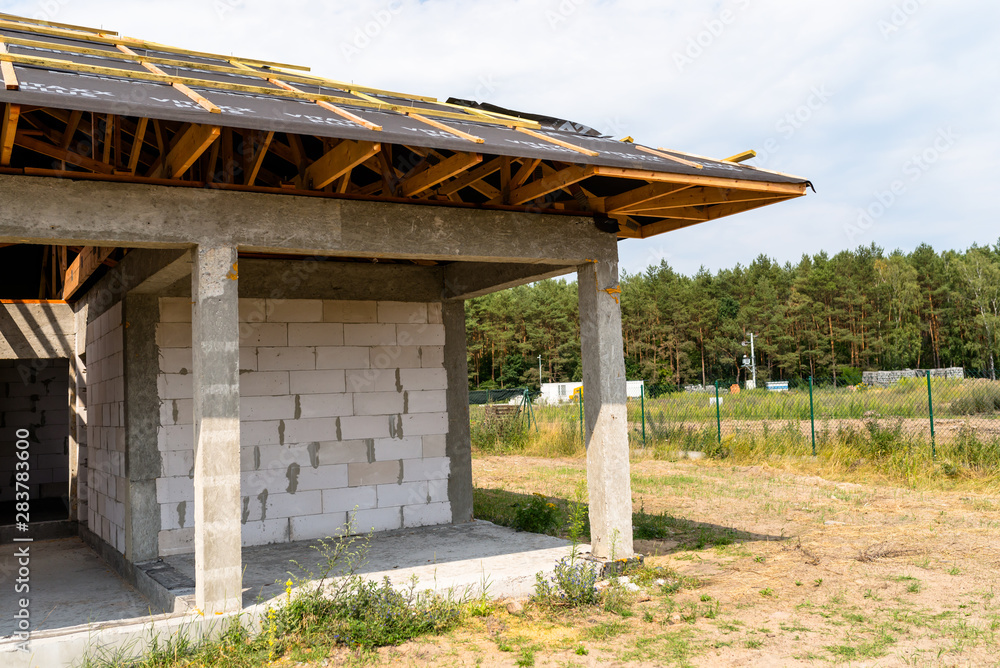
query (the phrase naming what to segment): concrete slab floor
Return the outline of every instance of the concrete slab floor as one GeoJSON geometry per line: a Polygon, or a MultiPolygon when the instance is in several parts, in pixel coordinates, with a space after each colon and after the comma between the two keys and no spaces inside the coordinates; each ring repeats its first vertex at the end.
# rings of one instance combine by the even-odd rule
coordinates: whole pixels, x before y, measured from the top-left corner
{"type": "MultiPolygon", "coordinates": [[[[404,585],[415,575],[418,579],[418,589],[479,593],[485,581],[491,598],[527,596],[532,592],[536,572],[551,572],[558,560],[570,553],[571,545],[568,541],[543,535],[519,532],[484,521],[475,521],[465,524],[405,529],[374,534],[369,542],[367,561],[355,572],[368,578],[381,579],[387,576],[395,584],[404,585]]],[[[243,548],[242,556],[244,567],[244,607],[282,595],[289,575],[306,576],[292,561],[296,561],[308,571],[317,572],[321,560],[319,552],[313,548],[317,540],[243,548]]],[[[194,555],[177,555],[163,559],[185,576],[194,578],[194,555]]],[[[183,596],[188,605],[193,606],[193,596],[183,596]]],[[[580,553],[589,553],[589,546],[581,545],[580,553]]]]}
{"type": "Polygon", "coordinates": [[[150,607],[145,598],[125,582],[80,539],[75,537],[30,543],[30,591],[27,595],[14,593],[14,582],[19,567],[13,552],[26,544],[4,545],[0,559],[0,608],[4,613],[0,618],[0,638],[12,635],[16,629],[14,615],[16,599],[23,597],[29,598],[33,633],[85,624],[123,620],[150,615],[150,607]]]}

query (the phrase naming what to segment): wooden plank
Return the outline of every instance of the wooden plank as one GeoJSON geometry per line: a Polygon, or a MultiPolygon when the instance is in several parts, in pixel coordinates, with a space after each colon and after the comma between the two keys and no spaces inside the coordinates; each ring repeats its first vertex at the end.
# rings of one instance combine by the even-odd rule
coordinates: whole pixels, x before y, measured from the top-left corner
{"type": "MultiPolygon", "coordinates": [[[[194,91],[186,85],[174,82],[171,86],[204,108],[211,113],[221,114],[221,109],[216,105],[202,95],[194,91]]],[[[136,53],[122,44],[119,44],[115,47],[123,53],[136,59],[138,63],[152,73],[162,76],[170,76],[154,64],[143,59],[136,53]]]]}
{"type": "MultiPolygon", "coordinates": [[[[376,124],[333,104],[317,99],[316,104],[321,107],[372,131],[382,131],[382,126],[376,124]]],[[[275,78],[267,78],[269,82],[285,90],[303,93],[302,90],[275,78]]]]}
{"type": "Polygon", "coordinates": [[[62,300],[69,300],[97,270],[114,251],[115,247],[85,247],[65,272],[63,281],[62,300]]]}
{"type": "Polygon", "coordinates": [[[774,195],[766,193],[741,191],[732,189],[706,187],[689,189],[682,193],[666,195],[649,201],[625,208],[624,211],[631,214],[646,215],[642,211],[667,209],[677,207],[715,205],[721,204],[747,202],[765,199],[772,199],[774,195]]]}
{"type": "Polygon", "coordinates": [[[12,150],[15,141],[18,122],[20,115],[20,105],[12,104],[5,104],[3,117],[0,121],[3,125],[0,129],[0,165],[5,166],[9,166],[11,158],[12,150]]]}
{"type": "Polygon", "coordinates": [[[83,115],[83,111],[72,111],[67,120],[67,126],[64,131],[62,140],[60,144],[61,148],[68,148],[72,142],[78,128],[83,115]]]}
{"type": "Polygon", "coordinates": [[[511,205],[519,205],[535,199],[574,183],[581,181],[595,174],[595,167],[574,165],[531,182],[511,192],[510,201],[511,205]]]}
{"type": "Polygon", "coordinates": [[[806,183],[779,183],[763,181],[755,181],[732,178],[677,174],[645,170],[600,166],[594,166],[595,175],[611,177],[668,183],[677,183],[689,185],[702,185],[745,190],[795,195],[804,195],[807,187],[806,183]]]}
{"type": "Polygon", "coordinates": [[[148,125],[149,119],[145,117],[140,117],[136,130],[131,150],[129,156],[128,171],[134,175],[136,171],[141,154],[142,148],[144,144],[144,139],[148,125]]]}
{"type": "Polygon", "coordinates": [[[540,140],[556,145],[593,157],[598,156],[599,152],[584,148],[556,138],[522,127],[516,127],[516,131],[526,134],[540,140]]]}
{"type": "Polygon", "coordinates": [[[402,181],[400,185],[400,194],[405,197],[410,197],[425,191],[464,171],[473,165],[478,164],[482,161],[482,154],[472,154],[458,153],[435,165],[402,181]]]}
{"type": "Polygon", "coordinates": [[[114,116],[110,114],[107,114],[104,119],[105,123],[102,135],[103,147],[103,156],[102,161],[106,164],[111,164],[112,141],[114,128],[114,116]]]}
{"type": "Polygon", "coordinates": [[[661,183],[650,183],[617,195],[605,197],[603,201],[603,212],[612,213],[626,209],[667,195],[685,190],[694,186],[678,185],[668,185],[661,183]]]}
{"type": "MultiPolygon", "coordinates": [[[[0,73],[4,81],[6,90],[19,90],[19,83],[12,63],[7,61],[2,61],[0,64],[0,73]]],[[[0,54],[9,54],[9,53],[3,41],[0,41],[0,54]]]]}
{"type": "Polygon", "coordinates": [[[221,128],[217,126],[194,124],[189,124],[181,133],[165,158],[150,175],[153,178],[179,179],[213,142],[217,140],[221,133],[221,128]]]}
{"type": "Polygon", "coordinates": [[[297,181],[297,186],[315,190],[320,190],[381,151],[382,147],[380,143],[360,142],[349,140],[343,140],[335,147],[305,169],[297,181]]]}
{"type": "Polygon", "coordinates": [[[756,157],[756,151],[751,149],[737,154],[724,159],[723,158],[723,162],[737,163],[741,163],[745,161],[756,157]]]}
{"type": "Polygon", "coordinates": [[[697,169],[703,169],[703,165],[666,153],[661,150],[657,150],[637,144],[632,144],[636,149],[646,153],[697,169]]]}
{"type": "Polygon", "coordinates": [[[476,168],[458,176],[450,182],[446,183],[439,187],[438,192],[443,195],[447,196],[457,192],[466,187],[472,187],[482,192],[477,186],[487,185],[491,191],[499,192],[495,188],[484,183],[479,183],[483,179],[499,170],[502,162],[502,158],[496,158],[488,162],[482,164],[476,168]]]}
{"type": "Polygon", "coordinates": [[[457,129],[423,115],[425,113],[430,113],[432,110],[423,110],[423,113],[406,112],[406,115],[413,119],[421,122],[443,131],[454,135],[465,140],[477,143],[485,143],[484,139],[457,129]]]}
{"type": "Polygon", "coordinates": [[[24,148],[55,159],[82,167],[101,174],[111,174],[115,171],[110,165],[63,148],[46,143],[28,136],[22,131],[18,131],[15,137],[14,143],[24,148]]]}
{"type": "Polygon", "coordinates": [[[660,220],[643,225],[640,229],[643,239],[653,236],[703,222],[714,220],[730,215],[740,213],[772,204],[792,199],[797,196],[784,196],[753,202],[734,204],[718,205],[706,208],[703,218],[697,219],[690,217],[677,217],[673,215],[678,209],[667,210],[671,217],[666,217],[660,220]]]}
{"type": "Polygon", "coordinates": [[[88,33],[110,35],[117,35],[117,32],[100,29],[96,29],[72,24],[53,22],[4,13],[0,13],[0,19],[22,23],[32,26],[42,26],[54,28],[59,28],[88,33]]]}
{"type": "Polygon", "coordinates": [[[510,189],[515,190],[525,183],[541,162],[541,159],[526,159],[526,161],[512,178],[510,182],[510,189]]]}
{"type": "Polygon", "coordinates": [[[261,144],[257,149],[251,161],[250,167],[250,171],[245,181],[247,185],[254,185],[263,163],[264,158],[273,139],[274,135],[274,131],[268,131],[265,135],[261,144]]]}

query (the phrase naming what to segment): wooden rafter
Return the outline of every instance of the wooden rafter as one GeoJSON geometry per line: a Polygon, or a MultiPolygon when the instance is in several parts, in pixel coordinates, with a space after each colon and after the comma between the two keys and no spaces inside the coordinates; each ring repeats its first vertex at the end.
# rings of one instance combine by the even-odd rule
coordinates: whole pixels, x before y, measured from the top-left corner
{"type": "Polygon", "coordinates": [[[482,154],[474,154],[458,153],[443,161],[400,182],[399,190],[402,196],[411,197],[433,187],[476,164],[482,161],[482,154]]]}
{"type": "Polygon", "coordinates": [[[497,189],[481,180],[501,169],[502,158],[496,158],[456,177],[438,188],[438,192],[446,196],[456,193],[466,187],[471,187],[492,198],[498,193],[497,189]],[[483,187],[488,188],[485,193],[483,187]]]}
{"type": "Polygon", "coordinates": [[[686,189],[684,192],[665,195],[633,206],[625,207],[623,212],[645,215],[640,212],[650,210],[658,210],[681,207],[725,204],[747,202],[775,198],[771,194],[730,189],[706,187],[686,189]]]}
{"type": "Polygon", "coordinates": [[[148,125],[149,118],[141,117],[135,132],[133,144],[129,156],[128,170],[131,174],[135,174],[140,159],[145,136],[148,125]]]}
{"type": "Polygon", "coordinates": [[[621,211],[667,195],[685,190],[693,186],[656,183],[648,183],[639,187],[620,194],[604,198],[595,208],[610,213],[621,211]]]}
{"type": "MultiPolygon", "coordinates": [[[[220,114],[221,109],[205,97],[190,88],[185,84],[173,82],[171,86],[198,104],[211,113],[220,114]]],[[[125,54],[133,57],[144,67],[151,73],[165,77],[170,76],[156,65],[140,58],[138,54],[122,44],[118,44],[117,48],[125,54]]]]}
{"type": "Polygon", "coordinates": [[[182,177],[192,165],[213,142],[217,140],[221,133],[221,128],[217,126],[194,124],[189,124],[181,132],[167,155],[153,171],[150,177],[157,178],[178,179],[182,177]]]}
{"type": "Polygon", "coordinates": [[[3,117],[0,121],[3,125],[0,129],[0,165],[7,166],[10,164],[11,156],[16,137],[18,121],[20,116],[20,106],[15,104],[5,104],[3,117]]]}
{"type": "Polygon", "coordinates": [[[569,185],[586,179],[595,174],[595,166],[574,165],[531,182],[511,192],[510,201],[511,205],[519,205],[538,198],[569,185]]]}
{"type": "Polygon", "coordinates": [[[46,143],[27,135],[24,131],[17,131],[14,143],[26,149],[54,159],[81,167],[100,174],[112,174],[114,171],[111,165],[89,157],[83,156],[73,151],[46,143]]]}
{"type": "Polygon", "coordinates": [[[245,182],[248,185],[254,185],[262,167],[264,159],[272,142],[274,135],[274,131],[270,131],[264,134],[259,146],[256,147],[254,154],[251,158],[250,163],[250,168],[247,172],[245,182]]]}
{"type": "Polygon", "coordinates": [[[594,175],[615,178],[621,178],[664,183],[676,183],[688,185],[701,185],[794,195],[804,195],[807,187],[807,183],[780,183],[720,177],[712,177],[697,175],[691,175],[603,166],[594,166],[594,175]]]}
{"type": "Polygon", "coordinates": [[[523,133],[535,138],[555,145],[593,157],[599,156],[599,152],[588,149],[536,131],[521,127],[516,127],[516,131],[523,133]]]}
{"type": "Polygon", "coordinates": [[[636,149],[649,154],[687,166],[698,169],[703,169],[703,165],[669,154],[661,150],[657,150],[637,144],[632,144],[636,149]]]}
{"type": "Polygon", "coordinates": [[[380,143],[361,142],[349,140],[344,140],[306,168],[301,176],[299,186],[316,190],[322,189],[354,168],[380,152],[382,148],[380,143]]]}
{"type": "MultiPolygon", "coordinates": [[[[381,131],[382,127],[332,103],[320,100],[316,100],[316,104],[321,107],[372,131],[381,131]]],[[[269,82],[285,90],[291,91],[299,93],[305,93],[302,90],[285,82],[275,78],[267,78],[269,82]]]]}
{"type": "Polygon", "coordinates": [[[116,249],[112,247],[84,247],[70,266],[63,271],[63,279],[62,300],[69,300],[109,257],[116,249]]]}
{"type": "MultiPolygon", "coordinates": [[[[2,61],[0,64],[0,72],[4,81],[6,90],[19,90],[19,83],[12,63],[7,61],[2,61]]],[[[0,41],[0,54],[7,54],[9,53],[3,41],[0,41]]]]}
{"type": "Polygon", "coordinates": [[[482,138],[452,127],[433,119],[429,118],[421,113],[406,112],[407,116],[413,119],[440,130],[451,134],[462,139],[476,143],[483,143],[486,141],[482,138]]]}
{"type": "MultiPolygon", "coordinates": [[[[668,209],[663,212],[668,216],[654,222],[645,224],[641,228],[642,238],[647,238],[654,235],[678,229],[699,223],[718,219],[730,215],[747,211],[790,199],[795,196],[781,196],[750,202],[699,207],[704,210],[697,216],[685,212],[685,216],[678,216],[676,212],[685,210],[668,209]]],[[[642,212],[640,216],[651,216],[655,212],[642,212]]]]}

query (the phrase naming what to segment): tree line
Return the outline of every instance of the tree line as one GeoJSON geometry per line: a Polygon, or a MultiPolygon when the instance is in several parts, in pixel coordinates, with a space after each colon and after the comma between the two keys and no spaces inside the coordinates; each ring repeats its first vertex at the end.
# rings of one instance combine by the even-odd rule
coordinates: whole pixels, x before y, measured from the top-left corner
{"type": "MultiPolygon", "coordinates": [[[[908,253],[886,253],[874,244],[831,256],[824,252],[782,265],[762,254],[748,265],[711,273],[703,268],[693,276],[681,275],[664,262],[636,274],[621,275],[621,301],[627,377],[666,387],[748,377],[742,361],[751,351],[744,343],[754,333],[758,379],[838,378],[843,382],[858,382],[862,370],[885,369],[963,367],[973,374],[995,378],[1000,328],[1000,241],[994,246],[974,246],[964,251],[937,251],[925,244],[908,253]]],[[[469,300],[466,305],[470,378],[471,387],[538,386],[540,354],[542,381],[573,381],[582,378],[576,283],[557,278],[469,300]]]]}

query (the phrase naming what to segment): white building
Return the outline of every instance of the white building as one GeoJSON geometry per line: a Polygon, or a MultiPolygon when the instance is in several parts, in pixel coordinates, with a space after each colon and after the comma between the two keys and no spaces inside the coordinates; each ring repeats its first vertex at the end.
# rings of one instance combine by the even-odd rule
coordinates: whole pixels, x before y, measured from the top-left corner
{"type": "MultiPolygon", "coordinates": [[[[562,382],[560,383],[543,383],[541,386],[541,396],[536,400],[540,403],[553,404],[574,400],[574,393],[584,384],[581,382],[562,382]]],[[[627,397],[632,398],[640,398],[644,384],[644,380],[627,381],[627,397]]]]}

